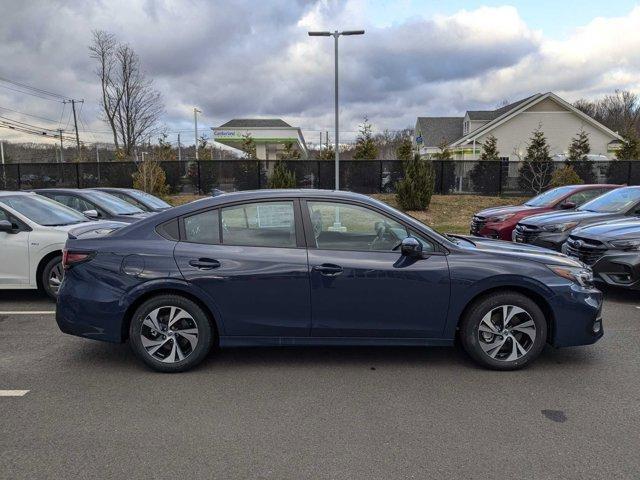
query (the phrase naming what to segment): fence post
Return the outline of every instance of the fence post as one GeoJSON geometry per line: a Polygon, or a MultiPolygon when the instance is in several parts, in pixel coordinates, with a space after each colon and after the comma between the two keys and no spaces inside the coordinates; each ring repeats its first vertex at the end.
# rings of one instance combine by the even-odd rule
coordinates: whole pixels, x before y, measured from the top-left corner
{"type": "Polygon", "coordinates": [[[198,160],[196,160],[197,168],[197,184],[198,194],[201,195],[202,193],[201,174],[201,170],[200,161],[198,160]]]}
{"type": "MultiPolygon", "coordinates": [[[[261,189],[261,169],[260,160],[256,160],[257,166],[257,189],[261,189]]],[[[268,170],[268,166],[267,164],[267,168],[268,170]]]]}
{"type": "Polygon", "coordinates": [[[80,182],[79,163],[76,162],[75,165],[76,181],[76,185],[78,189],[81,189],[80,182]]]}
{"type": "Polygon", "coordinates": [[[498,192],[499,196],[501,196],[503,191],[502,185],[503,177],[503,164],[502,160],[498,160],[499,173],[498,177],[499,179],[498,192]]]}
{"type": "Polygon", "coordinates": [[[383,181],[383,165],[382,160],[379,160],[379,193],[384,193],[383,190],[384,190],[383,181]]]}
{"type": "Polygon", "coordinates": [[[628,167],[627,184],[627,185],[631,185],[631,177],[632,167],[632,163],[631,161],[627,161],[628,167]]]}
{"type": "Polygon", "coordinates": [[[321,172],[320,164],[320,160],[317,160],[317,185],[318,186],[314,187],[319,189],[321,187],[321,183],[320,170],[321,172]]]}
{"type": "Polygon", "coordinates": [[[444,160],[439,160],[440,166],[440,179],[439,194],[443,195],[444,193],[444,160]]]}
{"type": "Polygon", "coordinates": [[[18,163],[17,166],[17,190],[21,190],[21,174],[20,163],[18,163]]]}

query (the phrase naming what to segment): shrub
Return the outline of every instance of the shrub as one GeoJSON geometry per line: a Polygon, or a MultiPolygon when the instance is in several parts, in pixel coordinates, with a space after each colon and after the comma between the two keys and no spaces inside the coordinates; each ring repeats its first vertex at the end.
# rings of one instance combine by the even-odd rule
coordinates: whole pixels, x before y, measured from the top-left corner
{"type": "Polygon", "coordinates": [[[133,182],[133,187],[151,194],[159,196],[163,196],[168,194],[169,188],[166,182],[166,175],[164,171],[156,161],[152,160],[146,160],[139,163],[136,172],[132,174],[133,182]]]}
{"type": "Polygon", "coordinates": [[[553,172],[549,186],[553,188],[568,185],[583,184],[584,182],[575,170],[569,165],[567,165],[553,172]]]}
{"type": "Polygon", "coordinates": [[[279,160],[275,163],[273,172],[268,180],[268,188],[274,189],[291,188],[296,188],[296,174],[288,169],[284,161],[279,160]]]}
{"type": "Polygon", "coordinates": [[[431,161],[422,160],[417,153],[413,158],[404,163],[404,178],[400,181],[396,183],[396,198],[401,208],[405,210],[424,210],[428,208],[434,191],[435,177],[434,169],[431,161]]]}

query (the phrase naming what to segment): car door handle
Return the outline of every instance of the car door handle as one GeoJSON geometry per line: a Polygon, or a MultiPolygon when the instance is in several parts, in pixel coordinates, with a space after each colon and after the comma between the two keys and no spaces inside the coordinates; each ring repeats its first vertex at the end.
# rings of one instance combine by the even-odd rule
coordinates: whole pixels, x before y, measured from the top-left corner
{"type": "Polygon", "coordinates": [[[190,265],[196,268],[204,270],[208,270],[220,267],[221,265],[219,261],[214,259],[204,258],[194,259],[189,261],[189,265],[190,265]]]}
{"type": "Polygon", "coordinates": [[[330,276],[335,276],[339,275],[344,272],[342,267],[334,264],[324,264],[318,265],[313,267],[313,271],[320,273],[321,275],[330,276]]]}

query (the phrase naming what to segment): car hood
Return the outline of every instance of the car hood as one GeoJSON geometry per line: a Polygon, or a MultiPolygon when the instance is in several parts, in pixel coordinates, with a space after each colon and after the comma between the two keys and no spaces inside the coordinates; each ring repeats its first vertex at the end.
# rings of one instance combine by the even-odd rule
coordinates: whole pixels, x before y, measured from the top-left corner
{"type": "Polygon", "coordinates": [[[623,220],[619,219],[595,224],[574,230],[571,234],[574,236],[602,241],[616,240],[633,239],[640,238],[640,218],[634,218],[623,220]]]}
{"type": "Polygon", "coordinates": [[[522,221],[522,223],[539,227],[545,225],[570,222],[591,222],[600,220],[600,219],[604,220],[617,214],[607,213],[603,213],[575,210],[577,211],[555,212],[546,213],[529,217],[522,221]]]}
{"type": "Polygon", "coordinates": [[[480,211],[475,214],[476,216],[481,217],[487,218],[509,214],[527,213],[528,214],[534,213],[538,211],[542,212],[546,210],[546,208],[540,207],[532,207],[524,205],[508,205],[508,206],[488,208],[480,211]]]}
{"type": "Polygon", "coordinates": [[[564,265],[574,267],[582,267],[583,264],[563,254],[547,249],[526,244],[522,244],[480,237],[475,237],[459,235],[453,235],[456,237],[467,239],[475,244],[475,249],[487,253],[492,253],[502,257],[507,256],[545,264],[564,265]]]}

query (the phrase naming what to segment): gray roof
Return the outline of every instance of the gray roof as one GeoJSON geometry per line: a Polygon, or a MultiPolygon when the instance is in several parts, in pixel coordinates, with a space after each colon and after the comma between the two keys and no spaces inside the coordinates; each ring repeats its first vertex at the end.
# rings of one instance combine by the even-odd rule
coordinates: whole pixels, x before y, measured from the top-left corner
{"type": "Polygon", "coordinates": [[[450,143],[460,138],[463,134],[463,117],[418,117],[417,121],[418,125],[418,131],[422,136],[423,140],[422,144],[426,147],[436,147],[444,142],[450,143]]]}
{"type": "Polygon", "coordinates": [[[274,127],[292,127],[290,125],[281,119],[273,118],[275,119],[233,119],[220,126],[219,128],[252,128],[267,127],[265,128],[274,127]]]}
{"type": "Polygon", "coordinates": [[[497,109],[493,110],[467,111],[467,113],[469,116],[470,120],[482,120],[491,121],[514,109],[514,108],[541,94],[536,94],[509,104],[497,109]]]}

